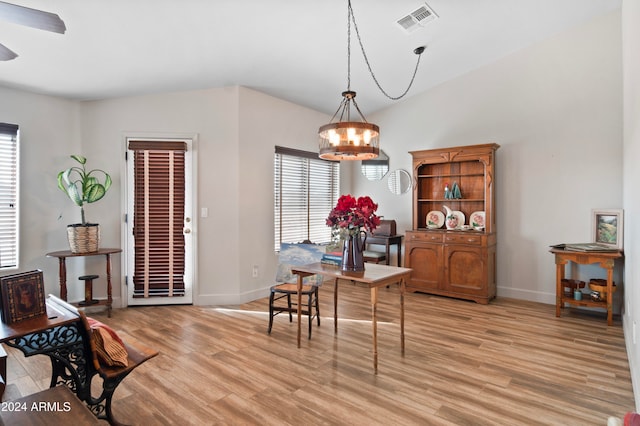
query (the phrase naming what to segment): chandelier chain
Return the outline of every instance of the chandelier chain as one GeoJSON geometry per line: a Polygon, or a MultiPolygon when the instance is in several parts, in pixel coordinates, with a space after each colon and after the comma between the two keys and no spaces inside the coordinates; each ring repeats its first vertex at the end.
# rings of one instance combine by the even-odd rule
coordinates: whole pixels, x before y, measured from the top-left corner
{"type": "Polygon", "coordinates": [[[351,90],[350,86],[351,80],[351,23],[352,13],[351,4],[350,0],[349,0],[348,5],[348,15],[347,20],[348,18],[347,29],[347,63],[348,61],[347,68],[347,90],[349,91],[351,90]]]}
{"type": "Polygon", "coordinates": [[[360,47],[369,72],[372,78],[380,91],[388,98],[392,100],[398,100],[404,97],[410,90],[415,80],[420,62],[422,51],[420,53],[416,53],[418,57],[412,77],[407,87],[403,93],[398,96],[390,96],[382,87],[374,73],[366,52],[360,35],[351,4],[351,0],[348,0],[348,13],[349,17],[348,30],[348,86],[350,86],[350,57],[351,23],[353,20],[353,24],[360,47]]]}

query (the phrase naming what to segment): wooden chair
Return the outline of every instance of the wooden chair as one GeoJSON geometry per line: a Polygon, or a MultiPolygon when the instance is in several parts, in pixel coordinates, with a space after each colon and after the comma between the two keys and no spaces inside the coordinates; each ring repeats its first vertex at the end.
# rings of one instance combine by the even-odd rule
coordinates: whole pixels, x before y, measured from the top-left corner
{"type": "MultiPolygon", "coordinates": [[[[293,314],[297,312],[297,276],[291,274],[291,266],[320,262],[325,251],[325,246],[308,243],[293,244],[289,243],[282,243],[279,258],[278,272],[276,278],[277,284],[270,288],[269,307],[269,318],[268,333],[271,333],[274,317],[281,313],[288,313],[290,323],[293,319],[293,314]],[[277,302],[285,298],[287,303],[277,302]]],[[[301,310],[303,315],[308,316],[309,339],[311,339],[313,318],[317,319],[317,325],[320,326],[318,287],[322,281],[322,277],[315,276],[305,278],[302,289],[303,301],[307,300],[301,310]]]]}
{"type": "Polygon", "coordinates": [[[378,264],[378,263],[386,261],[386,253],[374,251],[366,250],[363,253],[363,258],[365,262],[369,262],[378,264]]]}
{"type": "MultiPolygon", "coordinates": [[[[396,220],[381,220],[379,226],[371,233],[367,232],[367,237],[389,237],[396,234],[396,220]]],[[[383,262],[388,265],[390,259],[387,259],[387,253],[389,250],[387,241],[386,252],[382,252],[375,250],[368,250],[366,247],[363,256],[365,262],[379,263],[383,262]]],[[[385,245],[376,241],[370,245],[385,245]]],[[[368,247],[369,243],[367,243],[368,247]]]]}
{"type": "MultiPolygon", "coordinates": [[[[280,313],[287,312],[289,315],[289,321],[292,323],[293,313],[297,313],[297,302],[292,302],[292,295],[297,299],[297,284],[287,283],[272,286],[270,290],[269,309],[269,313],[270,317],[269,321],[268,332],[270,335],[273,323],[273,318],[280,313]],[[286,306],[277,303],[281,298],[286,298],[286,306]]],[[[318,326],[320,326],[319,304],[318,293],[318,285],[303,285],[302,295],[307,301],[306,305],[302,308],[301,313],[308,317],[309,339],[311,338],[313,319],[316,318],[318,326]]]]}
{"type": "MultiPolygon", "coordinates": [[[[158,355],[158,351],[146,347],[129,339],[123,343],[127,354],[127,366],[108,366],[100,362],[96,340],[88,320],[84,312],[53,295],[49,295],[49,302],[53,303],[78,315],[82,324],[80,332],[82,337],[86,364],[86,377],[77,384],[76,393],[80,399],[86,403],[94,414],[100,419],[106,419],[112,426],[121,424],[114,419],[111,406],[114,392],[123,379],[137,367],[148,360],[158,355]],[[91,393],[91,382],[94,375],[98,375],[103,379],[101,396],[94,398],[91,393]]],[[[59,365],[53,364],[54,371],[64,369],[65,365],[59,365]]],[[[56,373],[64,377],[64,370],[56,373]]]]}

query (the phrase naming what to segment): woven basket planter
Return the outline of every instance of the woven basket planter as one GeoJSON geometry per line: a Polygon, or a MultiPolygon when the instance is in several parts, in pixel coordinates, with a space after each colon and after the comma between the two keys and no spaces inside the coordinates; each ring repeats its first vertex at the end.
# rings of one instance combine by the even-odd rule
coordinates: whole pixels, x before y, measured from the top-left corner
{"type": "Polygon", "coordinates": [[[100,231],[98,224],[88,224],[84,225],[80,224],[67,225],[67,232],[70,248],[72,253],[89,253],[98,251],[99,247],[100,231]]]}

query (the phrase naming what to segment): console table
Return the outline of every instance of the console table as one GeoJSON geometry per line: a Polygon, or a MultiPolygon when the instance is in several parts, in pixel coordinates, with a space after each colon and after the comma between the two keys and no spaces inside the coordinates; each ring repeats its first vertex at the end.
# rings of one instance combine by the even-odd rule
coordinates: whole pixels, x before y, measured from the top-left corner
{"type": "Polygon", "coordinates": [[[66,261],[66,257],[83,257],[104,255],[106,263],[107,296],[107,300],[100,300],[94,306],[104,305],[107,307],[108,317],[111,317],[112,303],[111,265],[111,254],[123,252],[121,248],[100,248],[98,251],[86,253],[74,253],[69,250],[52,252],[46,254],[47,257],[55,257],[59,259],[59,271],[60,297],[62,300],[67,301],[67,284],[66,261]]]}
{"type": "Polygon", "coordinates": [[[401,248],[402,244],[403,235],[398,235],[386,236],[371,234],[367,233],[366,245],[385,245],[385,256],[386,264],[389,265],[390,257],[390,246],[395,245],[397,246],[397,266],[401,266],[402,252],[401,248]]]}
{"type": "Polygon", "coordinates": [[[555,256],[556,270],[556,317],[560,317],[561,311],[565,303],[571,305],[585,307],[595,307],[606,308],[607,312],[607,325],[613,325],[613,272],[616,260],[623,261],[623,255],[621,251],[609,252],[580,252],[554,248],[549,251],[555,256]],[[573,262],[579,264],[599,264],[601,268],[605,269],[607,273],[607,281],[606,302],[600,301],[593,301],[587,298],[583,298],[583,300],[576,300],[570,297],[564,295],[562,280],[565,278],[565,265],[569,262],[573,262]]]}

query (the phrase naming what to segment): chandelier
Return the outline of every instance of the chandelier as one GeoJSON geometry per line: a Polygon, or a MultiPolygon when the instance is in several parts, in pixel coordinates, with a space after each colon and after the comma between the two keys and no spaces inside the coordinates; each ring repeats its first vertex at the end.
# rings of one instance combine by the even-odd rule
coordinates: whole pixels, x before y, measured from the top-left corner
{"type": "Polygon", "coordinates": [[[333,119],[340,113],[339,121],[323,125],[319,128],[320,148],[320,158],[334,160],[365,160],[376,158],[379,154],[379,127],[366,121],[355,100],[356,92],[348,90],[342,93],[343,99],[333,119]],[[350,111],[352,103],[362,121],[351,121],[350,111]]]}
{"type": "Polygon", "coordinates": [[[379,156],[379,144],[380,128],[375,124],[367,122],[355,100],[356,92],[351,90],[351,80],[350,76],[351,66],[351,25],[352,21],[357,35],[360,47],[369,71],[374,81],[383,94],[390,99],[395,100],[402,98],[409,90],[415,78],[420,60],[420,56],[424,51],[425,47],[418,47],[414,51],[418,58],[413,75],[408,87],[400,96],[392,97],[383,90],[373,72],[363,46],[353,12],[350,0],[348,0],[347,51],[347,90],[342,92],[343,98],[338,108],[332,117],[329,123],[320,127],[318,132],[319,138],[319,157],[328,160],[369,160],[379,156]],[[358,121],[352,121],[351,109],[352,105],[357,115],[358,121]]]}

